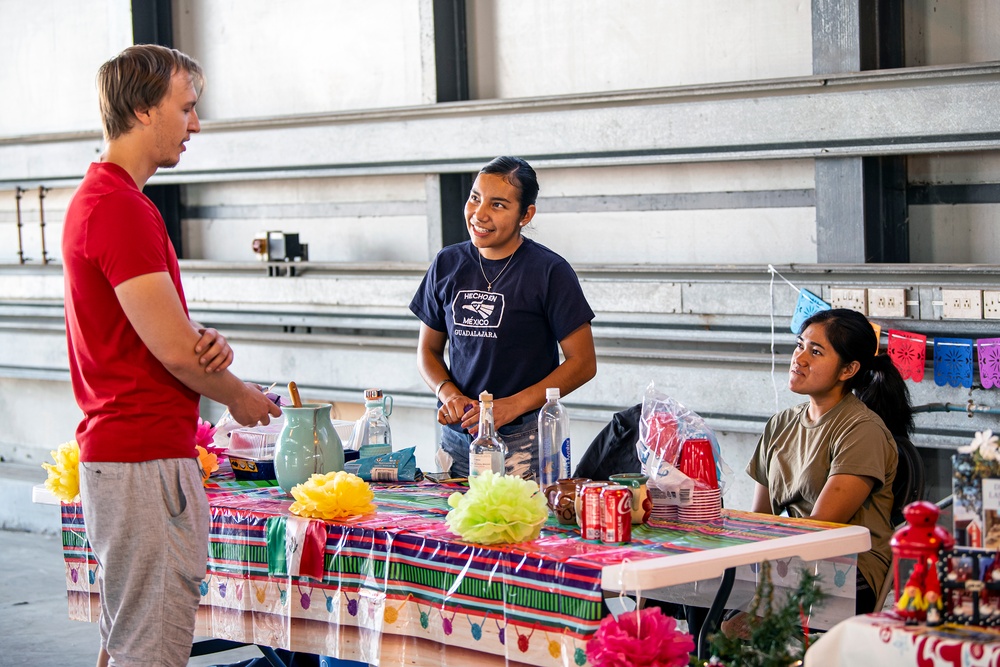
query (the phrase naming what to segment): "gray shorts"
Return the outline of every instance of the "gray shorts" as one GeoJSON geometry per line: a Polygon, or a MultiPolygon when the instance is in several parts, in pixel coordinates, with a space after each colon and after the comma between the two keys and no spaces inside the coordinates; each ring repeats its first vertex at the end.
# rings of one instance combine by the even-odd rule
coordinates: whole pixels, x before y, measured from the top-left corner
{"type": "Polygon", "coordinates": [[[100,583],[101,604],[100,629],[102,646],[111,656],[110,664],[123,666],[182,667],[189,661],[196,613],[200,598],[199,585],[206,575],[208,547],[209,510],[197,459],[164,459],[138,463],[94,462],[80,463],[80,488],[87,535],[102,572],[100,583]]]}

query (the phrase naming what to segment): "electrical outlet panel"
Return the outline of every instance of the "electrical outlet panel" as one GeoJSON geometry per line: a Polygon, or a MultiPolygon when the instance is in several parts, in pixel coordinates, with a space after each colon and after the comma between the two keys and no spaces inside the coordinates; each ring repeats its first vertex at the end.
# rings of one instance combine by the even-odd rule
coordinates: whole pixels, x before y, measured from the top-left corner
{"type": "Polygon", "coordinates": [[[941,289],[942,301],[942,319],[983,319],[982,290],[961,290],[941,289]]]}
{"type": "Polygon", "coordinates": [[[983,315],[984,319],[1000,319],[1000,291],[983,291],[983,315]]]}
{"type": "Polygon", "coordinates": [[[905,290],[901,288],[894,288],[876,289],[868,289],[868,316],[873,317],[896,318],[904,318],[906,314],[905,290]]]}
{"type": "Polygon", "coordinates": [[[833,308],[842,308],[854,310],[867,315],[867,289],[830,288],[830,303],[833,308]]]}

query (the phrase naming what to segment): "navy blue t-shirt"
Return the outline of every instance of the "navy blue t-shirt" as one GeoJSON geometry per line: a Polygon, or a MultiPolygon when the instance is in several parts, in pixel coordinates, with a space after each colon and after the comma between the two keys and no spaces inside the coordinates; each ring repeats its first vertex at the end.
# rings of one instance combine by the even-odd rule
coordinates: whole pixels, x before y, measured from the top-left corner
{"type": "Polygon", "coordinates": [[[484,390],[499,398],[508,397],[542,380],[559,365],[558,342],[594,317],[573,269],[561,256],[525,237],[505,269],[508,259],[490,260],[483,258],[481,269],[479,252],[470,241],[446,247],[438,253],[409,306],[411,311],[429,328],[447,333],[450,375],[464,395],[475,398],[484,390]],[[492,291],[488,291],[483,272],[493,281],[492,291]]]}

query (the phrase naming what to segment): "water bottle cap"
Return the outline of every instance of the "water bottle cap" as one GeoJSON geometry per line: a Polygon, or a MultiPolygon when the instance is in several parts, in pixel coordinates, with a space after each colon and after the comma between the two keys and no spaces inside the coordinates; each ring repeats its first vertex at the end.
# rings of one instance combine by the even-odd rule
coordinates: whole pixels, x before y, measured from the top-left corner
{"type": "Polygon", "coordinates": [[[546,388],[546,400],[560,399],[560,388],[546,388]]]}
{"type": "Polygon", "coordinates": [[[366,401],[380,400],[383,396],[382,391],[376,388],[366,389],[364,394],[366,401]]]}

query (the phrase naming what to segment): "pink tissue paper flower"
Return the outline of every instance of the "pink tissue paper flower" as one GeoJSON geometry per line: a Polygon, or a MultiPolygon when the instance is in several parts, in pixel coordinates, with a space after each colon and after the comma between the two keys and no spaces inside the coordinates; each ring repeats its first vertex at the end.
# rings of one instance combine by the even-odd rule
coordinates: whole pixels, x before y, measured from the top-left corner
{"type": "Polygon", "coordinates": [[[225,448],[214,447],[214,436],[216,432],[216,428],[210,423],[204,420],[199,417],[195,437],[195,445],[203,447],[209,454],[214,454],[221,459],[225,457],[226,453],[225,448]]]}
{"type": "Polygon", "coordinates": [[[216,430],[210,423],[200,418],[199,417],[195,437],[195,445],[207,448],[215,443],[213,438],[216,430]]]}
{"type": "Polygon", "coordinates": [[[663,615],[658,607],[649,607],[638,612],[628,612],[621,614],[617,620],[611,615],[606,617],[593,637],[588,643],[586,649],[587,658],[594,667],[680,667],[689,664],[689,654],[696,648],[691,634],[678,631],[675,619],[663,615]]]}

